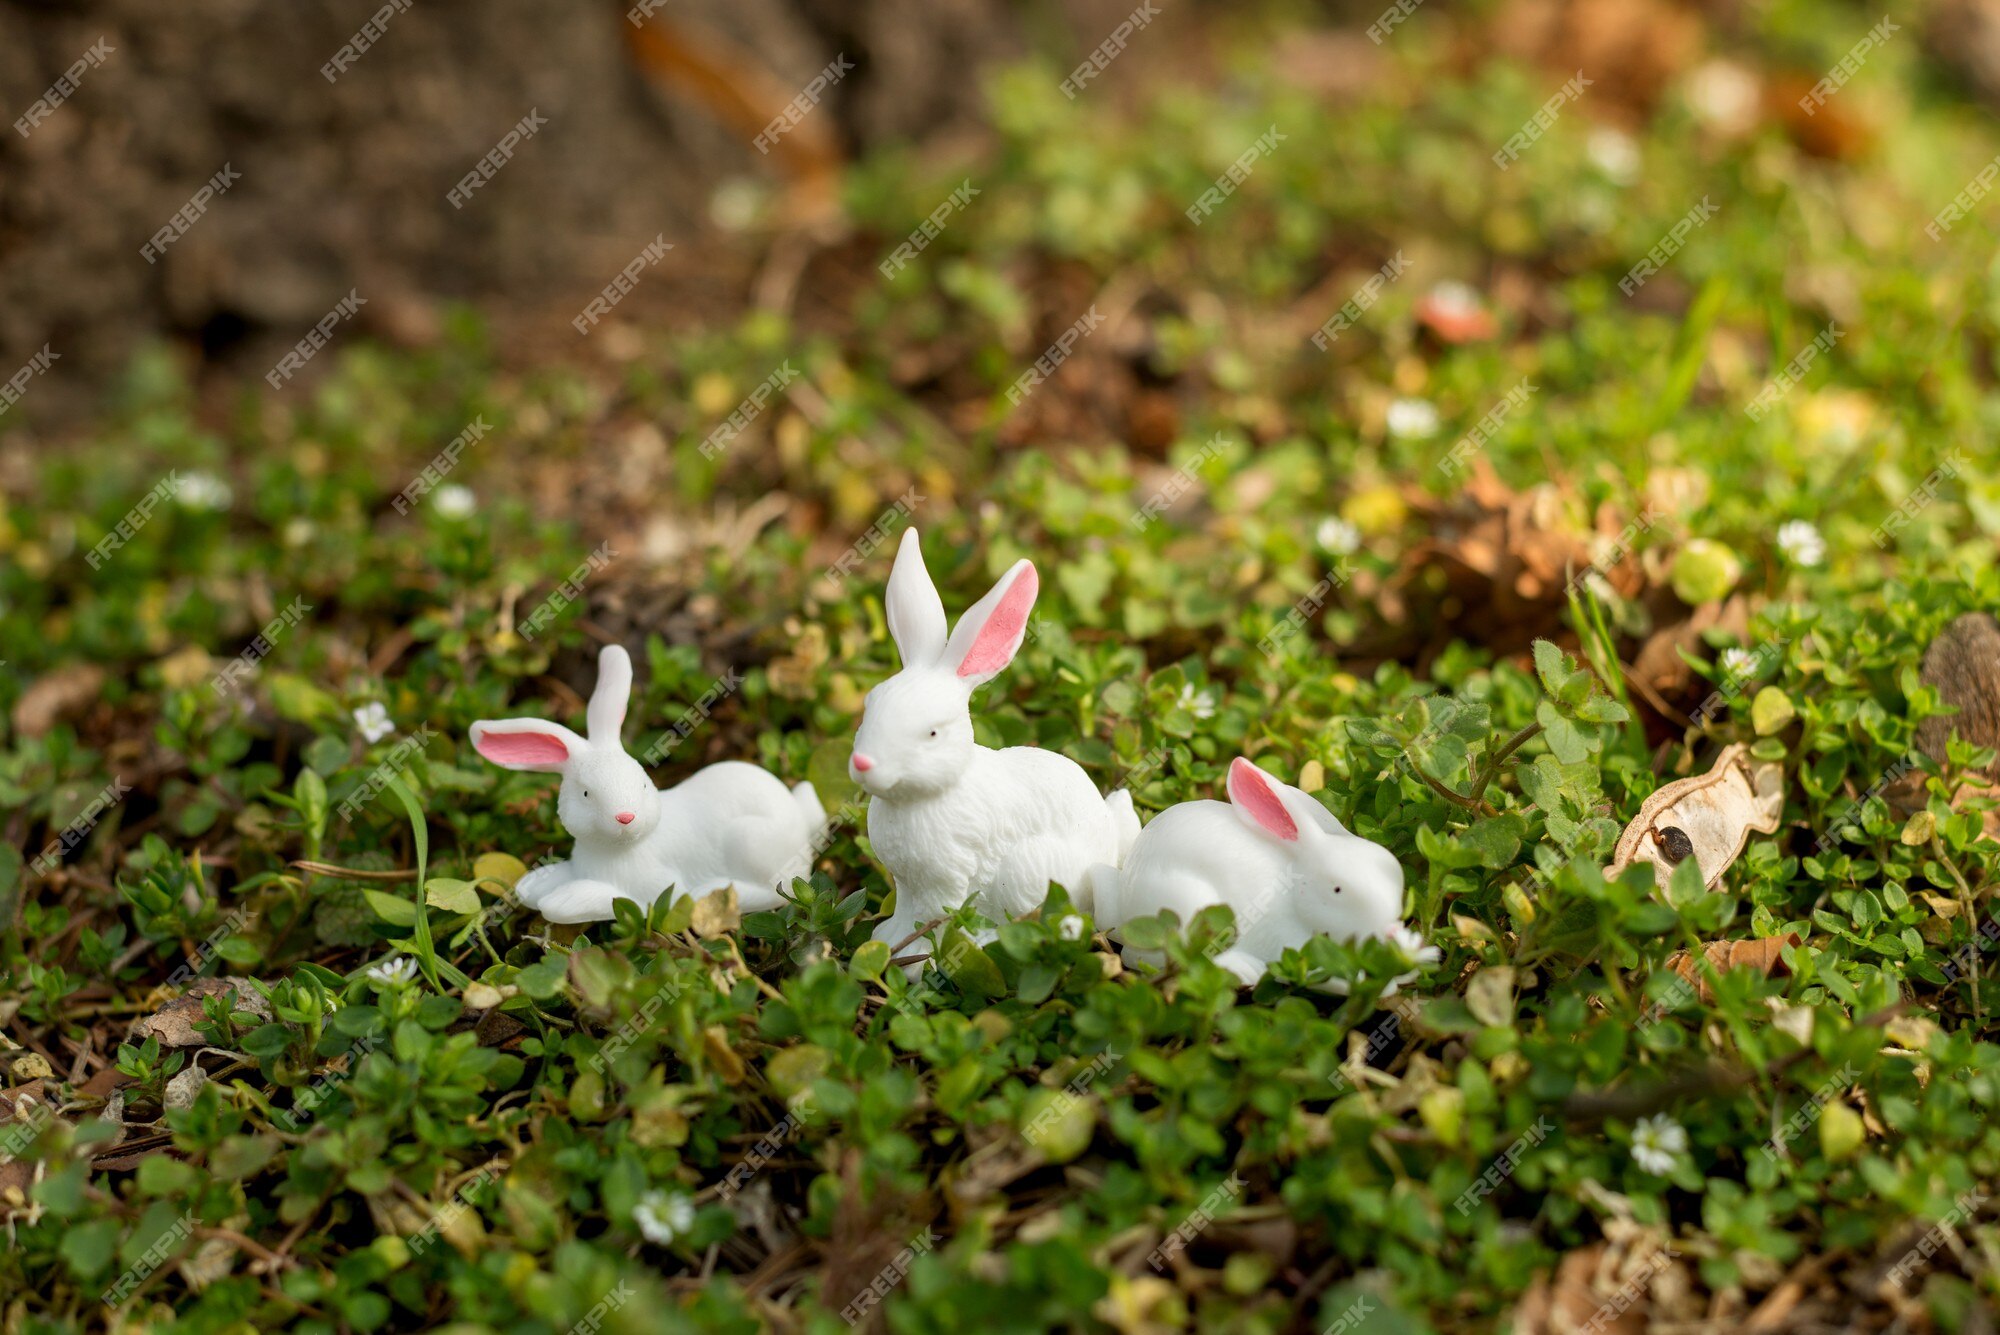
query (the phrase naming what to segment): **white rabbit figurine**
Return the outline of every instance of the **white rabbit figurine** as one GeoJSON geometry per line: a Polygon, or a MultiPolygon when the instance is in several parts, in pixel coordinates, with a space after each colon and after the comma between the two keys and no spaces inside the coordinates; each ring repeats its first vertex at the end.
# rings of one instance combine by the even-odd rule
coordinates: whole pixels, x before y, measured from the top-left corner
{"type": "Polygon", "coordinates": [[[959,621],[948,637],[943,603],[923,564],[918,533],[904,532],[885,595],[887,620],[904,668],[869,692],[850,761],[850,776],[869,794],[868,831],[873,851],[894,878],[896,910],[874,935],[894,945],[926,922],[975,899],[987,918],[1026,913],[1042,905],[1051,881],[1064,885],[1087,908],[1087,875],[1092,865],[1119,862],[1140,828],[1129,794],[1121,790],[1105,799],[1082,768],[1062,754],[1033,747],[987,748],[975,743],[970,703],[974,690],[1009,665],[1022,644],[1039,584],[1033,563],[1021,559],[959,621]]]}
{"type": "MultiPolygon", "coordinates": [[[[1322,804],[1300,789],[1278,781],[1241,756],[1232,762],[1226,779],[1229,802],[1195,801],[1171,806],[1148,822],[1121,868],[1099,867],[1091,874],[1098,926],[1112,930],[1132,919],[1171,909],[1184,925],[1202,908],[1227,903],[1235,913],[1237,938],[1214,958],[1252,985],[1281,954],[1322,933],[1343,941],[1378,937],[1400,942],[1424,961],[1438,954],[1401,922],[1405,874],[1387,848],[1348,832],[1322,804]]],[[[1127,947],[1128,958],[1159,958],[1127,947]]],[[[1336,979],[1328,988],[1344,995],[1347,984],[1336,979]]],[[[1385,996],[1415,974],[1396,979],[1385,996]]]]}
{"type": "Polygon", "coordinates": [[[670,789],[658,790],[640,763],[624,751],[620,738],[633,674],[626,649],[612,644],[599,654],[599,679],[587,708],[587,739],[558,724],[532,718],[474,722],[470,739],[483,758],[509,769],[560,773],[558,811],[562,824],[575,841],[571,859],[530,870],[514,887],[520,901],[554,923],[573,923],[611,919],[613,899],[630,899],[647,909],[668,888],[696,897],[734,884],[743,910],[770,909],[781,901],[776,889],[809,874],[815,843],[825,827],[825,813],[810,782],[791,788],[758,766],[737,762],[713,763],[670,789]]]}

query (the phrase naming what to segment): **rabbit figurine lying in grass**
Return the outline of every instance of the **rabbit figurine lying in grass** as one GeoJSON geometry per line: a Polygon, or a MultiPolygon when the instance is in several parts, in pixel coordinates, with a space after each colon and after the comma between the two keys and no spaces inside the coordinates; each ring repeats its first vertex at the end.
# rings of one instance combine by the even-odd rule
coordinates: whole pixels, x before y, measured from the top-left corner
{"type": "Polygon", "coordinates": [[[869,794],[868,831],[872,849],[895,880],[897,908],[874,935],[896,945],[920,925],[975,899],[988,918],[1023,914],[1041,906],[1051,881],[1062,884],[1083,902],[1092,865],[1118,863],[1140,831],[1129,793],[1120,790],[1105,799],[1082,768],[1061,754],[1032,747],[988,748],[976,744],[969,702],[975,689],[1009,665],[1022,644],[1039,583],[1032,563],[1022,559],[947,633],[944,605],[925,568],[916,530],[903,533],[885,597],[888,627],[904,668],[869,692],[850,761],[850,776],[869,794]]]}
{"type": "Polygon", "coordinates": [[[600,652],[599,679],[587,708],[587,740],[558,724],[530,718],[475,722],[470,739],[483,758],[509,769],[559,773],[559,819],[575,841],[571,860],[535,868],[516,883],[516,897],[554,923],[573,923],[611,919],[613,899],[630,899],[647,909],[667,888],[696,897],[733,884],[744,911],[770,909],[781,901],[776,889],[809,874],[815,846],[827,819],[811,783],[787,789],[782,781],[757,766],[734,761],[709,765],[669,790],[656,789],[643,766],[624,751],[620,738],[632,679],[631,658],[615,644],[600,652]]]}
{"type": "MultiPolygon", "coordinates": [[[[1098,926],[1112,930],[1132,919],[1172,910],[1184,925],[1202,908],[1227,903],[1236,914],[1236,939],[1214,958],[1252,985],[1281,954],[1321,933],[1345,941],[1377,937],[1399,942],[1426,961],[1438,954],[1401,922],[1405,875],[1387,848],[1348,832],[1324,806],[1300,789],[1277,781],[1245,758],[1234,759],[1227,776],[1229,802],[1195,801],[1172,806],[1148,822],[1121,867],[1096,867],[1091,875],[1098,926]]],[[[1345,994],[1346,984],[1336,980],[1329,989],[1345,994]]],[[[1128,958],[1148,958],[1128,946],[1128,958]]],[[[1397,979],[1386,995],[1415,974],[1397,979]]]]}

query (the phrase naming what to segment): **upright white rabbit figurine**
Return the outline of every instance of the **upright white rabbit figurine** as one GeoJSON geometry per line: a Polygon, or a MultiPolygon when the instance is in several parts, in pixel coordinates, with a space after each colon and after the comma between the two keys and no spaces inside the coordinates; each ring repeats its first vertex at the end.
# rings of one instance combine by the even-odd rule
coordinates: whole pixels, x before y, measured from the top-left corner
{"type": "Polygon", "coordinates": [[[558,816],[575,842],[571,860],[535,868],[514,887],[519,901],[556,923],[571,923],[610,919],[613,899],[631,899],[646,909],[668,888],[696,897],[734,884],[744,910],[770,909],[781,901],[776,889],[808,873],[826,816],[811,783],[787,789],[781,780],[755,765],[726,761],[706,767],[670,789],[657,790],[642,765],[624,751],[620,738],[632,679],[631,658],[616,644],[600,652],[599,679],[587,709],[587,740],[558,724],[532,718],[475,722],[469,735],[484,758],[509,769],[560,773],[558,816]]]}
{"type": "Polygon", "coordinates": [[[869,794],[868,831],[873,850],[895,880],[896,909],[875,936],[898,944],[921,924],[975,899],[987,918],[1023,914],[1042,904],[1051,880],[1067,887],[1086,908],[1088,870],[1095,864],[1117,864],[1140,830],[1129,794],[1121,790],[1104,799],[1081,766],[1057,753],[1029,746],[993,750],[976,744],[969,703],[974,690],[1009,665],[1022,643],[1039,584],[1032,562],[1020,560],[959,621],[948,637],[943,603],[925,568],[916,530],[904,532],[886,591],[887,621],[904,669],[869,692],[850,762],[850,776],[869,794]]]}
{"type": "MultiPolygon", "coordinates": [[[[1227,779],[1228,802],[1196,801],[1174,805],[1148,822],[1121,868],[1099,867],[1092,876],[1098,926],[1113,929],[1132,919],[1171,909],[1184,925],[1202,908],[1228,903],[1236,918],[1237,939],[1214,958],[1248,984],[1256,982],[1285,949],[1302,947],[1312,936],[1323,934],[1345,941],[1376,937],[1400,942],[1425,961],[1438,955],[1401,922],[1405,874],[1387,848],[1348,832],[1322,804],[1300,789],[1278,781],[1241,756],[1232,762],[1227,779]]],[[[1413,973],[1391,983],[1387,996],[1413,973]]],[[[1336,981],[1329,988],[1344,993],[1346,984],[1336,981]]],[[[1146,957],[1128,947],[1128,956],[1146,957]]]]}

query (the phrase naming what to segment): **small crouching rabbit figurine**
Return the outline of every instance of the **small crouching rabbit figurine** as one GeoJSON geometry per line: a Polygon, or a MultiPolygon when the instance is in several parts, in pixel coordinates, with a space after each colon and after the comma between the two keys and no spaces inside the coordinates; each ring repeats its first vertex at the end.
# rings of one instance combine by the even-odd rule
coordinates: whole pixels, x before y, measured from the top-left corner
{"type": "MultiPolygon", "coordinates": [[[[1171,806],[1148,822],[1120,868],[1100,867],[1091,873],[1098,926],[1112,930],[1132,919],[1172,910],[1184,925],[1202,908],[1227,903],[1235,914],[1237,938],[1214,959],[1253,985],[1286,948],[1298,948],[1319,933],[1344,941],[1377,937],[1399,942],[1426,962],[1438,954],[1401,922],[1405,874],[1386,847],[1352,834],[1310,794],[1278,781],[1241,756],[1233,761],[1227,775],[1228,802],[1194,801],[1171,806]]],[[[1328,989],[1344,995],[1347,983],[1335,979],[1328,989]]],[[[1127,947],[1127,957],[1158,959],[1127,947]]],[[[1416,975],[1397,978],[1384,995],[1416,975]]]]}
{"type": "Polygon", "coordinates": [[[526,718],[473,723],[470,738],[482,757],[507,769],[559,773],[558,817],[575,842],[571,859],[535,868],[519,880],[514,891],[521,902],[556,924],[609,920],[614,899],[632,899],[644,910],[671,887],[694,898],[733,885],[744,910],[767,910],[780,904],[778,888],[808,874],[826,816],[810,782],[789,789],[774,775],[750,763],[722,762],[706,767],[670,789],[658,790],[640,763],[624,751],[620,737],[633,678],[627,650],[612,644],[599,654],[599,679],[587,708],[587,739],[556,723],[526,718]]]}
{"type": "Polygon", "coordinates": [[[1069,888],[1085,908],[1091,866],[1119,863],[1140,829],[1128,792],[1102,797],[1083,768],[1061,754],[1033,747],[989,748],[976,744],[970,706],[972,693],[1010,664],[1023,642],[1039,583],[1031,561],[1019,560],[948,634],[943,603],[924,566],[918,534],[911,528],[903,534],[885,595],[887,622],[904,668],[869,692],[850,761],[850,777],[869,794],[868,831],[872,849],[895,881],[896,909],[874,934],[895,946],[929,920],[974,900],[988,919],[1027,913],[1041,906],[1052,881],[1069,888]]]}

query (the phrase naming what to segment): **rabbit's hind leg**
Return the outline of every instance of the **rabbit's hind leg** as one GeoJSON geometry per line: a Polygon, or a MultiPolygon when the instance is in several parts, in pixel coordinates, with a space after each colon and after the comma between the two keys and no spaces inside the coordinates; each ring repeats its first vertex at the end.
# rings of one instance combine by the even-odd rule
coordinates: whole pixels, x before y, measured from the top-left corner
{"type": "Polygon", "coordinates": [[[547,896],[538,907],[540,913],[551,922],[569,924],[610,920],[613,916],[613,901],[617,899],[633,899],[632,895],[607,882],[583,879],[568,882],[547,896]]]}
{"type": "MultiPolygon", "coordinates": [[[[1120,913],[1119,925],[1134,918],[1153,916],[1163,911],[1173,911],[1183,931],[1201,909],[1223,902],[1215,887],[1204,878],[1188,872],[1168,872],[1154,875],[1135,885],[1121,885],[1118,906],[1120,913]]],[[[1142,963],[1158,966],[1164,962],[1164,952],[1141,950],[1127,944],[1121,952],[1128,963],[1142,963]]]]}
{"type": "Polygon", "coordinates": [[[739,905],[745,911],[763,911],[777,908],[782,901],[778,891],[781,886],[789,890],[791,877],[808,875],[812,833],[803,830],[803,817],[792,817],[788,812],[786,817],[746,815],[730,821],[721,841],[730,876],[738,891],[739,905]]]}

